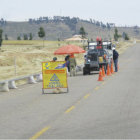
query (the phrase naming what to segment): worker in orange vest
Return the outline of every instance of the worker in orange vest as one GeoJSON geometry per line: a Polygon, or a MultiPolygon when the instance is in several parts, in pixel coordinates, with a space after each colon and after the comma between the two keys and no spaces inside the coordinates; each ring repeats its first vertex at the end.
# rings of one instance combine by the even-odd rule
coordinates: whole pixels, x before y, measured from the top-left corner
{"type": "Polygon", "coordinates": [[[70,76],[75,76],[76,74],[76,66],[77,64],[73,53],[72,55],[71,53],[70,57],[69,62],[70,60],[70,76]]]}

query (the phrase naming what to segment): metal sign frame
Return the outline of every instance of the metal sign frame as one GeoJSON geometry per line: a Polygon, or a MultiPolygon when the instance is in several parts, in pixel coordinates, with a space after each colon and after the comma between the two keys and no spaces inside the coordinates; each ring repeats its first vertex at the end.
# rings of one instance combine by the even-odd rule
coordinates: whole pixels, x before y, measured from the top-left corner
{"type": "Polygon", "coordinates": [[[42,62],[42,74],[43,80],[42,85],[43,83],[42,88],[42,92],[44,95],[44,89],[54,89],[63,88],[67,88],[67,92],[69,91],[68,87],[67,76],[67,68],[65,63],[67,62],[63,61],[54,61],[56,62],[50,61],[46,61],[48,62],[42,62]]]}

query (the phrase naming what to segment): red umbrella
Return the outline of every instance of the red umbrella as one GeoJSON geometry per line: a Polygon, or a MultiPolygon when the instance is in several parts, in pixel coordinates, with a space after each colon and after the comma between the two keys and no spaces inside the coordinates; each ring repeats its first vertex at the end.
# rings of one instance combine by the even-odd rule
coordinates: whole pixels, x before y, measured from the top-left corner
{"type": "Polygon", "coordinates": [[[81,53],[85,53],[85,50],[79,47],[80,46],[70,45],[65,45],[67,46],[63,46],[55,51],[54,54],[57,55],[70,54],[81,53]]]}

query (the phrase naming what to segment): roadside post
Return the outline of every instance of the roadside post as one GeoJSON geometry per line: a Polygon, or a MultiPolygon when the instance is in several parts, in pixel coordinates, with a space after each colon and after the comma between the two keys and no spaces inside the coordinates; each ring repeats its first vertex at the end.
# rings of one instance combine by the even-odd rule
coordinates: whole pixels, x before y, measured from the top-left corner
{"type": "Polygon", "coordinates": [[[66,88],[68,93],[67,75],[67,69],[65,65],[66,62],[64,61],[54,61],[56,62],[50,61],[51,62],[47,61],[49,62],[42,62],[42,68],[43,84],[42,92],[43,94],[45,93],[44,90],[47,89],[51,89],[66,88]]]}
{"type": "Polygon", "coordinates": [[[14,57],[14,66],[15,72],[15,76],[17,76],[17,68],[16,61],[16,57],[14,57]]]}

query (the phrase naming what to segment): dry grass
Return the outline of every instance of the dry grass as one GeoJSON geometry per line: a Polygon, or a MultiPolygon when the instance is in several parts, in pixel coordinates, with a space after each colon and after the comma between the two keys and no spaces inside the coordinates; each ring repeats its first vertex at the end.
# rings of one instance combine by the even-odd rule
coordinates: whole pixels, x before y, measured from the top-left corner
{"type": "Polygon", "coordinates": [[[125,41],[127,42],[122,42],[116,43],[116,48],[119,53],[120,54],[121,54],[129,47],[133,45],[133,41],[125,41]]]}
{"type": "MultiPolygon", "coordinates": [[[[41,65],[43,61],[50,61],[53,59],[54,55],[55,54],[53,54],[56,49],[64,45],[68,44],[68,42],[66,42],[60,41],[62,42],[54,41],[45,41],[44,44],[44,48],[43,45],[43,41],[4,41],[3,44],[2,49],[0,52],[0,80],[8,79],[10,78],[17,77],[30,74],[42,72],[42,67],[41,65]],[[16,63],[16,76],[15,73],[15,61],[16,63]]],[[[129,42],[120,42],[117,44],[116,45],[118,50],[120,54],[126,50],[124,49],[126,49],[133,44],[132,41],[127,41],[129,42]]],[[[76,54],[75,56],[78,64],[82,64],[84,62],[83,55],[84,54],[76,54]]],[[[59,61],[63,61],[65,56],[61,55],[57,55],[56,57],[57,57],[59,61]]],[[[69,44],[73,44],[78,45],[82,47],[84,45],[81,43],[75,42],[69,44]]]]}
{"type": "MultiPolygon", "coordinates": [[[[44,41],[44,48],[43,45],[43,41],[4,41],[3,44],[2,49],[0,52],[0,80],[3,80],[15,77],[36,73],[38,73],[42,71],[42,65],[41,65],[43,61],[50,61],[53,59],[54,55],[55,54],[53,54],[56,49],[64,45],[68,44],[68,42],[58,41],[44,41]],[[16,64],[16,76],[15,73],[15,62],[16,64]]],[[[79,64],[83,63],[83,54],[78,54],[76,55],[75,55],[77,59],[77,63],[79,64]]],[[[63,61],[65,57],[66,56],[60,55],[55,56],[57,57],[59,61],[63,61]]],[[[81,46],[83,45],[83,44],[76,42],[74,42],[70,44],[73,44],[81,46]]]]}

